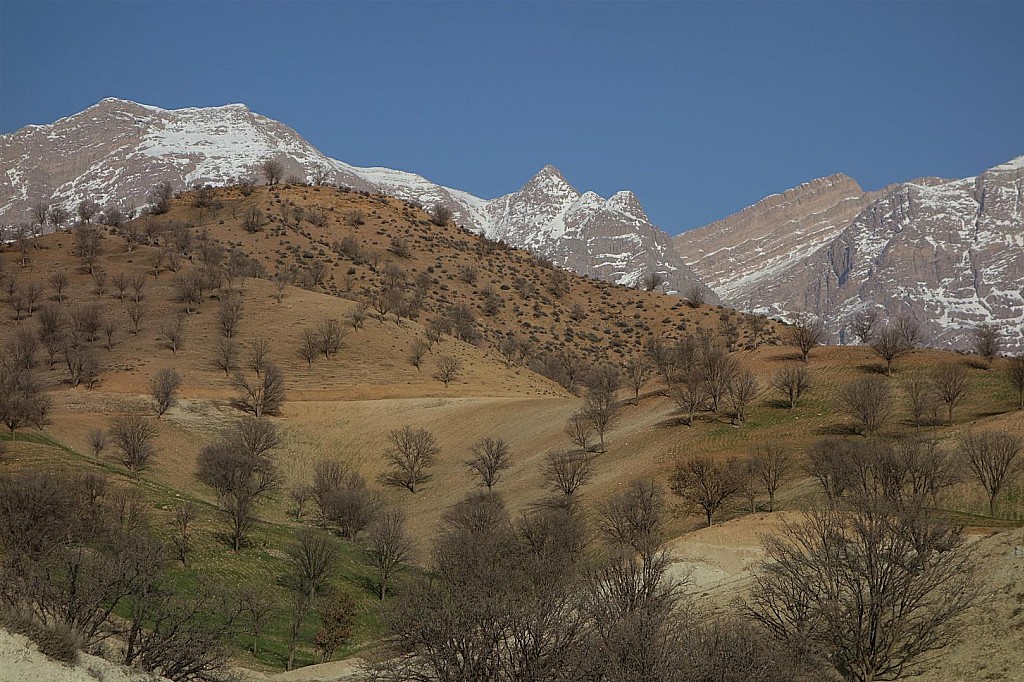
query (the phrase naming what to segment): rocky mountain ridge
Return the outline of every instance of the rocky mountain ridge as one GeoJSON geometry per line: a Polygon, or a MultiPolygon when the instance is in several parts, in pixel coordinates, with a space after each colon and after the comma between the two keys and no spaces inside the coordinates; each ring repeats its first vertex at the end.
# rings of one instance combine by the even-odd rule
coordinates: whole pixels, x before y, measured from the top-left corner
{"type": "Polygon", "coordinates": [[[731,306],[781,317],[805,309],[823,318],[832,342],[853,342],[847,327],[859,310],[880,309],[884,317],[911,316],[923,326],[927,344],[968,348],[976,325],[989,322],[1003,327],[1009,349],[1024,349],[1024,155],[970,178],[951,180],[930,177],[893,185],[876,192],[864,192],[847,176],[830,176],[768,198],[730,217],[676,237],[678,250],[690,255],[689,265],[731,306]]]}
{"type": "Polygon", "coordinates": [[[708,300],[718,301],[714,293],[704,288],[677,254],[668,235],[651,223],[632,192],[620,192],[606,200],[591,192],[579,193],[553,166],[547,166],[518,191],[490,200],[436,184],[416,174],[384,168],[360,168],[325,156],[290,127],[253,112],[243,105],[169,110],[111,98],[50,125],[29,126],[0,138],[0,224],[27,220],[33,205],[40,201],[62,204],[71,211],[85,198],[103,205],[143,206],[153,185],[166,179],[178,190],[201,184],[219,185],[258,175],[258,165],[271,158],[281,161],[285,176],[307,181],[318,175],[326,182],[391,195],[430,207],[441,204],[453,209],[455,220],[468,229],[548,257],[558,265],[590,276],[630,286],[639,285],[648,273],[661,273],[666,291],[684,291],[694,285],[701,286],[708,300]]]}

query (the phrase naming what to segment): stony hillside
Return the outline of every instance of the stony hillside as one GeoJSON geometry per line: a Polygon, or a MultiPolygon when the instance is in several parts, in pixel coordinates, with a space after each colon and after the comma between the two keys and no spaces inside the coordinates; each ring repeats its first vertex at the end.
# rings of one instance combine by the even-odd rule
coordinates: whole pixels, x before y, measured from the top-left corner
{"type": "MultiPolygon", "coordinates": [[[[384,168],[359,168],[325,156],[289,127],[248,110],[244,105],[169,110],[108,98],[82,112],[48,125],[30,126],[0,139],[0,224],[27,221],[38,202],[58,203],[72,214],[82,199],[108,206],[141,207],[149,201],[148,193],[157,182],[168,181],[178,190],[201,184],[226,185],[245,177],[259,179],[259,164],[273,158],[282,164],[282,177],[378,192],[431,207],[443,205],[453,210],[457,222],[475,231],[545,256],[566,269],[635,287],[650,273],[661,273],[669,291],[684,291],[700,282],[674,251],[668,235],[650,222],[633,193],[622,191],[606,201],[590,191],[581,195],[550,165],[519,190],[491,201],[434,183],[412,173],[384,168]]],[[[714,293],[705,289],[706,300],[718,301],[714,293]]]]}
{"type": "Polygon", "coordinates": [[[877,308],[890,317],[910,314],[926,329],[926,342],[936,346],[969,347],[972,330],[979,324],[989,322],[1003,327],[1010,349],[1024,346],[1024,159],[1020,157],[973,177],[959,180],[924,178],[866,194],[844,176],[833,176],[764,200],[736,216],[675,238],[680,249],[705,254],[693,263],[699,274],[719,290],[730,305],[773,315],[809,310],[823,318],[834,342],[853,342],[847,328],[856,311],[877,308]]]}

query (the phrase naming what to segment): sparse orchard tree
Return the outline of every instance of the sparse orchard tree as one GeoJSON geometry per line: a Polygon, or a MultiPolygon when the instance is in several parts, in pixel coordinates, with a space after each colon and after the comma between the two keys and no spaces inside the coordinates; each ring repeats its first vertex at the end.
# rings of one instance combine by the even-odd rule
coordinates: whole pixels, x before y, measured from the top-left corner
{"type": "Polygon", "coordinates": [[[599,445],[601,452],[605,452],[605,435],[610,429],[619,415],[619,406],[615,399],[615,390],[610,387],[595,387],[588,391],[585,403],[582,409],[583,413],[589,421],[599,439],[599,445]]]}
{"type": "Polygon", "coordinates": [[[511,466],[510,448],[504,440],[486,437],[478,440],[471,447],[471,456],[465,463],[468,468],[479,476],[482,484],[489,490],[497,483],[504,471],[508,470],[511,466]]]}
{"type": "Polygon", "coordinates": [[[789,452],[780,443],[766,443],[756,448],[752,456],[755,466],[756,473],[769,499],[768,512],[774,511],[775,497],[779,488],[788,475],[791,467],[789,452]]]}
{"type": "Polygon", "coordinates": [[[200,451],[197,462],[197,478],[216,492],[220,508],[229,521],[233,550],[238,551],[244,538],[257,520],[256,513],[258,506],[280,486],[280,477],[277,465],[272,453],[281,444],[275,425],[264,419],[246,417],[223,431],[218,439],[200,451]]]}
{"type": "Polygon", "coordinates": [[[862,310],[856,313],[850,325],[851,330],[854,335],[862,345],[866,345],[870,343],[874,337],[879,320],[878,311],[875,309],[862,310]]]}
{"type": "Polygon", "coordinates": [[[244,411],[252,414],[257,418],[267,415],[278,415],[286,399],[286,392],[283,373],[277,365],[271,362],[267,362],[263,369],[263,373],[252,381],[241,372],[236,372],[234,376],[234,383],[240,392],[235,404],[244,411]]]}
{"type": "Polygon", "coordinates": [[[576,411],[568,418],[565,430],[566,435],[569,436],[571,442],[578,447],[581,451],[587,452],[593,432],[593,426],[590,420],[583,411],[576,411]]]}
{"type": "Polygon", "coordinates": [[[786,400],[791,410],[795,408],[800,397],[811,389],[812,383],[809,371],[804,367],[788,366],[781,369],[772,377],[771,384],[786,400]]]}
{"type": "Polygon", "coordinates": [[[974,332],[974,349],[985,362],[986,368],[990,368],[994,358],[998,356],[1003,347],[1002,333],[998,326],[990,324],[982,324],[977,327],[974,332]]]}
{"type": "Polygon", "coordinates": [[[70,215],[68,211],[63,206],[58,204],[54,204],[50,208],[48,215],[48,221],[55,232],[59,232],[61,226],[69,219],[70,215]]]}
{"type": "Polygon", "coordinates": [[[298,484],[289,489],[288,494],[288,498],[291,503],[291,508],[290,512],[296,522],[302,522],[305,516],[306,508],[308,504],[313,498],[313,487],[309,484],[298,484]]]}
{"type": "Polygon", "coordinates": [[[1024,352],[1010,358],[1008,363],[1007,372],[1007,377],[1011,384],[1018,394],[1018,409],[1024,410],[1024,352]]]}
{"type": "Polygon", "coordinates": [[[415,339],[412,344],[408,356],[410,364],[419,370],[421,367],[423,359],[429,351],[429,345],[422,339],[415,339]]]}
{"type": "Polygon", "coordinates": [[[454,215],[452,209],[443,204],[437,204],[431,211],[430,216],[433,223],[437,226],[443,227],[451,221],[454,215]]]}
{"type": "Polygon", "coordinates": [[[462,361],[454,355],[444,355],[437,359],[435,376],[438,380],[442,381],[446,387],[459,376],[462,366],[462,361]]]}
{"type": "Polygon", "coordinates": [[[704,406],[706,401],[705,384],[702,374],[695,369],[689,368],[682,373],[674,375],[669,390],[669,394],[679,407],[686,415],[686,425],[693,427],[696,412],[704,406]]]}
{"type": "Polygon", "coordinates": [[[960,363],[947,363],[935,367],[931,373],[930,380],[933,392],[947,408],[947,423],[952,425],[954,408],[962,402],[968,393],[968,376],[965,367],[960,363]]]}
{"type": "Polygon", "coordinates": [[[323,601],[319,610],[320,626],[314,635],[313,642],[320,653],[320,662],[325,663],[331,660],[334,651],[351,639],[353,632],[353,627],[358,610],[355,600],[349,594],[341,593],[323,601]]]}
{"type": "Polygon", "coordinates": [[[963,436],[960,443],[960,449],[967,461],[969,471],[985,490],[989,501],[989,515],[995,518],[995,499],[1008,483],[1012,481],[1024,464],[1022,453],[1022,444],[1021,439],[1009,433],[994,431],[970,432],[963,436]]]}
{"type": "Polygon", "coordinates": [[[807,312],[798,313],[792,325],[786,328],[787,338],[788,343],[798,349],[804,363],[808,362],[810,353],[813,348],[823,343],[826,337],[826,333],[821,320],[807,312]]]}
{"type": "Polygon", "coordinates": [[[161,181],[152,187],[147,198],[152,205],[150,210],[155,214],[164,214],[170,211],[171,207],[171,201],[174,195],[174,189],[172,184],[167,181],[161,181]]]}
{"type": "Polygon", "coordinates": [[[383,510],[370,525],[367,534],[366,550],[372,565],[377,570],[379,589],[379,596],[382,601],[386,596],[387,590],[395,575],[411,556],[413,545],[412,540],[405,528],[405,515],[399,510],[383,510]]]}
{"type": "Polygon", "coordinates": [[[100,207],[98,203],[89,199],[84,199],[78,204],[77,209],[78,218],[81,224],[90,224],[95,216],[99,213],[100,207]]]}
{"type": "Polygon", "coordinates": [[[243,314],[243,305],[240,296],[229,294],[221,298],[217,313],[217,321],[222,335],[227,338],[233,338],[241,321],[243,314]]]}
{"type": "Polygon", "coordinates": [[[250,353],[248,367],[260,377],[268,361],[269,353],[269,344],[266,339],[262,337],[258,337],[250,343],[250,353]]]}
{"type": "Polygon", "coordinates": [[[151,392],[156,404],[156,411],[158,420],[169,409],[177,403],[177,394],[181,386],[182,378],[173,368],[165,367],[158,371],[151,381],[151,392]]]}
{"type": "Polygon", "coordinates": [[[112,350],[115,338],[121,327],[121,318],[115,314],[109,313],[102,318],[102,329],[106,342],[105,346],[108,351],[112,350]]]}
{"type": "Polygon", "coordinates": [[[58,270],[50,276],[49,281],[54,291],[57,302],[62,303],[65,297],[65,290],[67,287],[69,282],[69,278],[66,270],[58,270]]]}
{"type": "Polygon", "coordinates": [[[913,346],[908,343],[906,335],[898,328],[885,325],[871,341],[871,347],[885,362],[886,376],[892,376],[892,363],[900,357],[909,353],[913,350],[913,346]]]}
{"type": "Polygon", "coordinates": [[[896,328],[899,332],[907,346],[912,350],[920,345],[923,339],[923,334],[920,323],[915,319],[908,315],[904,315],[896,320],[896,328]]]}
{"type": "Polygon", "coordinates": [[[672,491],[703,511],[709,528],[712,524],[714,515],[733,497],[739,493],[741,481],[734,461],[716,461],[706,456],[696,456],[679,464],[672,478],[672,491]]]}
{"type": "Polygon", "coordinates": [[[105,431],[101,429],[93,429],[89,435],[89,446],[94,458],[94,461],[99,461],[99,457],[105,449],[107,444],[107,435],[105,431]]]}
{"type": "Polygon", "coordinates": [[[542,474],[547,487],[570,498],[583,486],[590,482],[594,474],[594,457],[583,450],[569,451],[556,450],[550,452],[545,455],[542,474]]]}
{"type": "Polygon", "coordinates": [[[931,381],[920,375],[912,375],[902,380],[902,386],[911,420],[915,428],[922,426],[928,418],[934,415],[937,410],[938,399],[931,381]]]}
{"type": "Polygon", "coordinates": [[[173,531],[172,539],[178,559],[183,566],[187,565],[187,558],[192,549],[192,528],[197,516],[195,507],[191,502],[185,501],[175,505],[171,523],[173,531]]]}
{"type": "Polygon", "coordinates": [[[729,399],[735,414],[736,423],[741,425],[746,421],[746,409],[756,398],[760,391],[760,386],[752,372],[746,368],[736,373],[729,385],[728,392],[729,399]]]}
{"type": "Polygon", "coordinates": [[[697,283],[692,283],[688,285],[683,294],[683,300],[690,308],[697,308],[705,304],[706,300],[706,295],[704,287],[697,283]]]}
{"type": "Polygon", "coordinates": [[[436,463],[440,450],[432,433],[422,428],[415,429],[408,425],[389,433],[390,446],[385,450],[384,457],[391,470],[383,476],[383,481],[389,485],[406,488],[412,493],[416,493],[418,488],[432,477],[430,470],[436,463]]]}
{"type": "Polygon", "coordinates": [[[879,376],[861,378],[847,384],[840,390],[838,397],[840,410],[854,421],[860,433],[866,435],[874,433],[886,423],[892,414],[893,400],[892,390],[888,382],[879,376]]]}
{"type": "Polygon", "coordinates": [[[647,358],[642,355],[635,355],[626,362],[624,367],[626,380],[628,384],[634,391],[634,404],[638,403],[640,392],[650,378],[652,372],[652,368],[647,358]]]}
{"type": "Polygon", "coordinates": [[[238,369],[239,348],[237,343],[233,340],[229,338],[220,338],[217,342],[215,350],[214,361],[214,365],[225,372],[225,376],[229,377],[233,371],[238,369]]]}
{"type": "Polygon", "coordinates": [[[282,180],[284,173],[284,165],[280,160],[274,159],[267,159],[260,164],[259,170],[263,177],[266,184],[272,186],[277,184],[282,180]]]}
{"type": "Polygon", "coordinates": [[[255,206],[251,206],[246,212],[243,217],[242,222],[243,227],[248,233],[253,234],[259,232],[266,225],[267,219],[263,212],[255,206]]]}
{"type": "Polygon", "coordinates": [[[320,350],[320,340],[316,330],[307,328],[303,330],[300,340],[298,349],[298,353],[301,358],[307,362],[307,366],[311,367],[313,361],[319,356],[320,350]]]}
{"type": "Polygon", "coordinates": [[[344,338],[346,333],[340,322],[336,319],[326,319],[318,323],[317,328],[317,334],[319,342],[319,349],[324,355],[328,359],[337,354],[343,346],[344,338]]]}
{"type": "Polygon", "coordinates": [[[110,429],[111,437],[121,452],[122,462],[134,476],[138,477],[138,472],[145,468],[155,452],[153,442],[157,434],[156,426],[151,422],[140,416],[134,415],[126,415],[114,420],[110,429]]]}
{"type": "Polygon", "coordinates": [[[181,348],[184,343],[185,337],[185,328],[184,315],[178,315],[164,320],[161,324],[159,329],[159,333],[164,347],[170,350],[175,354],[177,350],[181,348]]]}
{"type": "Polygon", "coordinates": [[[142,326],[145,316],[145,308],[137,302],[131,302],[126,308],[126,313],[130,322],[130,330],[133,335],[137,336],[142,326]]]}

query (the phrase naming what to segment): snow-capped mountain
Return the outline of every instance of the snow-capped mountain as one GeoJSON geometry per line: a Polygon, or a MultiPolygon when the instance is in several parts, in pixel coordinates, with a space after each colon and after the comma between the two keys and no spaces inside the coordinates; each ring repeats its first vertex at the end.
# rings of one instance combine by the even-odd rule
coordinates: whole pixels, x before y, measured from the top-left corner
{"type": "Polygon", "coordinates": [[[857,310],[883,307],[890,317],[909,314],[923,325],[928,343],[938,346],[969,347],[971,331],[980,323],[989,322],[1002,326],[1011,348],[1024,349],[1024,155],[974,177],[957,180],[922,178],[866,194],[847,176],[830,176],[766,199],[731,217],[676,237],[677,246],[692,257],[691,266],[733,306],[774,315],[809,310],[823,317],[834,341],[854,342],[847,330],[857,310]]]}
{"type": "MultiPolygon", "coordinates": [[[[114,204],[143,206],[153,185],[166,180],[179,190],[199,184],[219,185],[258,175],[258,166],[267,159],[277,159],[284,165],[284,176],[304,181],[324,172],[329,182],[391,195],[431,207],[441,203],[453,209],[456,221],[467,228],[545,256],[567,269],[626,285],[637,285],[647,273],[662,273],[667,291],[681,291],[700,282],[676,253],[669,236],[651,223],[632,192],[619,192],[606,201],[592,192],[580,194],[551,165],[544,168],[519,191],[490,201],[437,184],[413,173],[383,168],[359,168],[325,156],[290,127],[252,112],[241,103],[217,107],[167,110],[117,99],[106,99],[84,111],[49,125],[29,126],[0,138],[0,225],[27,221],[32,207],[40,201],[63,204],[70,212],[85,198],[105,206],[114,204]]],[[[705,288],[707,300],[717,301],[717,297],[705,288]]]]}

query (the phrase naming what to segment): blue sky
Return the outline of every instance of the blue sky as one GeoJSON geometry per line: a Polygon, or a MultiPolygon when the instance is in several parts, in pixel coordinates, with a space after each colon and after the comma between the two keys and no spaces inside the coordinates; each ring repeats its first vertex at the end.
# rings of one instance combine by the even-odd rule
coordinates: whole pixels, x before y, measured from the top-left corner
{"type": "Polygon", "coordinates": [[[1024,3],[464,3],[216,2],[0,2],[0,132],[11,132],[29,123],[49,123],[111,95],[168,108],[239,102],[293,127],[328,155],[358,165],[380,165],[418,172],[435,181],[490,198],[517,189],[547,162],[558,166],[575,186],[605,195],[627,188],[636,192],[653,220],[672,234],[718,219],[765,196],[819,176],[845,171],[868,189],[923,175],[968,176],[1024,152],[1024,3]]]}

